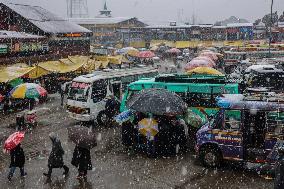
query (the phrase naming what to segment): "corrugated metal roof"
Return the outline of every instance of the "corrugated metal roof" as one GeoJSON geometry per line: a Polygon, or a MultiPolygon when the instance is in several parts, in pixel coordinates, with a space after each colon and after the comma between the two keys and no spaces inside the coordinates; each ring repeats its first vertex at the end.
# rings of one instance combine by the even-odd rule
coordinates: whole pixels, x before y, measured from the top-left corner
{"type": "Polygon", "coordinates": [[[8,3],[2,3],[20,15],[28,20],[36,26],[43,31],[47,33],[87,33],[91,32],[91,31],[78,25],[74,23],[72,23],[42,8],[43,7],[35,6],[18,4],[8,3]]]}
{"type": "Polygon", "coordinates": [[[95,25],[112,24],[117,24],[121,22],[127,21],[134,18],[128,17],[96,17],[94,18],[69,18],[69,22],[70,21],[77,24],[85,24],[95,25]]]}
{"type": "Polygon", "coordinates": [[[33,35],[31,34],[21,32],[11,31],[4,30],[0,30],[0,38],[44,38],[44,36],[33,35]]]}

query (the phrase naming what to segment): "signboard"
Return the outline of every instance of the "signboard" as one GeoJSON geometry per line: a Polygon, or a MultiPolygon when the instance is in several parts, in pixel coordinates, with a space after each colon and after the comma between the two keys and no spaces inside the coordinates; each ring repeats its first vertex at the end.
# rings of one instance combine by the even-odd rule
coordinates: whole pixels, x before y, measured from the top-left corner
{"type": "Polygon", "coordinates": [[[84,89],[90,86],[90,84],[88,83],[82,83],[76,82],[72,82],[72,86],[71,87],[75,88],[84,89]]]}
{"type": "Polygon", "coordinates": [[[83,35],[80,33],[70,33],[68,34],[64,34],[64,36],[69,37],[81,37],[83,35]]]}
{"type": "Polygon", "coordinates": [[[7,44],[0,44],[0,54],[6,54],[8,52],[8,48],[7,44]]]}

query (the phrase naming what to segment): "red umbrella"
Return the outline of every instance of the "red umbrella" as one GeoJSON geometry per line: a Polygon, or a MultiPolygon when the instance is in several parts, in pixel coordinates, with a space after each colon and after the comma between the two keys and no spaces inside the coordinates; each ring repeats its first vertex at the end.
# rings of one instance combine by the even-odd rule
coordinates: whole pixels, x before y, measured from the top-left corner
{"type": "Polygon", "coordinates": [[[152,58],[156,55],[152,52],[150,51],[142,51],[138,53],[137,57],[142,58],[152,58]]]}
{"type": "Polygon", "coordinates": [[[168,50],[165,52],[173,54],[178,54],[182,52],[178,49],[176,48],[172,48],[168,50]]]}
{"type": "Polygon", "coordinates": [[[3,101],[5,97],[4,96],[0,94],[0,102],[2,102],[3,101]]]}
{"type": "Polygon", "coordinates": [[[191,70],[198,67],[214,67],[214,63],[213,65],[210,61],[197,59],[194,59],[192,60],[188,63],[186,64],[184,69],[187,71],[191,70]]]}
{"type": "Polygon", "coordinates": [[[15,147],[21,143],[24,138],[25,133],[20,131],[18,132],[16,132],[9,136],[7,140],[6,140],[4,144],[4,148],[5,150],[9,150],[9,151],[15,148],[15,147]]]}

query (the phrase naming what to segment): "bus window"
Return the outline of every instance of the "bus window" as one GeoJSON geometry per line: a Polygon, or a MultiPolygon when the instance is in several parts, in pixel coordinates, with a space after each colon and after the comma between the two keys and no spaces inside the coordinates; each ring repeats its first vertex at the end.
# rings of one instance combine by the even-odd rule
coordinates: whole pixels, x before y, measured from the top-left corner
{"type": "Polygon", "coordinates": [[[88,83],[72,82],[72,83],[69,90],[68,99],[81,101],[85,102],[87,101],[87,97],[89,93],[89,88],[90,84],[88,83]]]}
{"type": "Polygon", "coordinates": [[[92,88],[92,98],[94,103],[101,101],[106,97],[107,91],[107,82],[104,80],[101,80],[94,82],[92,88]]]}
{"type": "Polygon", "coordinates": [[[241,120],[241,112],[238,110],[227,110],[225,111],[224,128],[226,130],[240,130],[241,123],[240,118],[241,120]]]}

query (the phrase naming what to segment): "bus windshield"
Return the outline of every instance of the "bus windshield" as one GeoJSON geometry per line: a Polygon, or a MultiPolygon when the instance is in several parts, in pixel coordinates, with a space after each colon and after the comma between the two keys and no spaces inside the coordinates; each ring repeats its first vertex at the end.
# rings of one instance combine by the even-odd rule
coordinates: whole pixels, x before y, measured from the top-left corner
{"type": "Polygon", "coordinates": [[[69,92],[68,97],[68,99],[72,100],[83,101],[81,102],[86,102],[88,97],[89,92],[89,88],[90,84],[88,83],[72,82],[69,92]]]}

